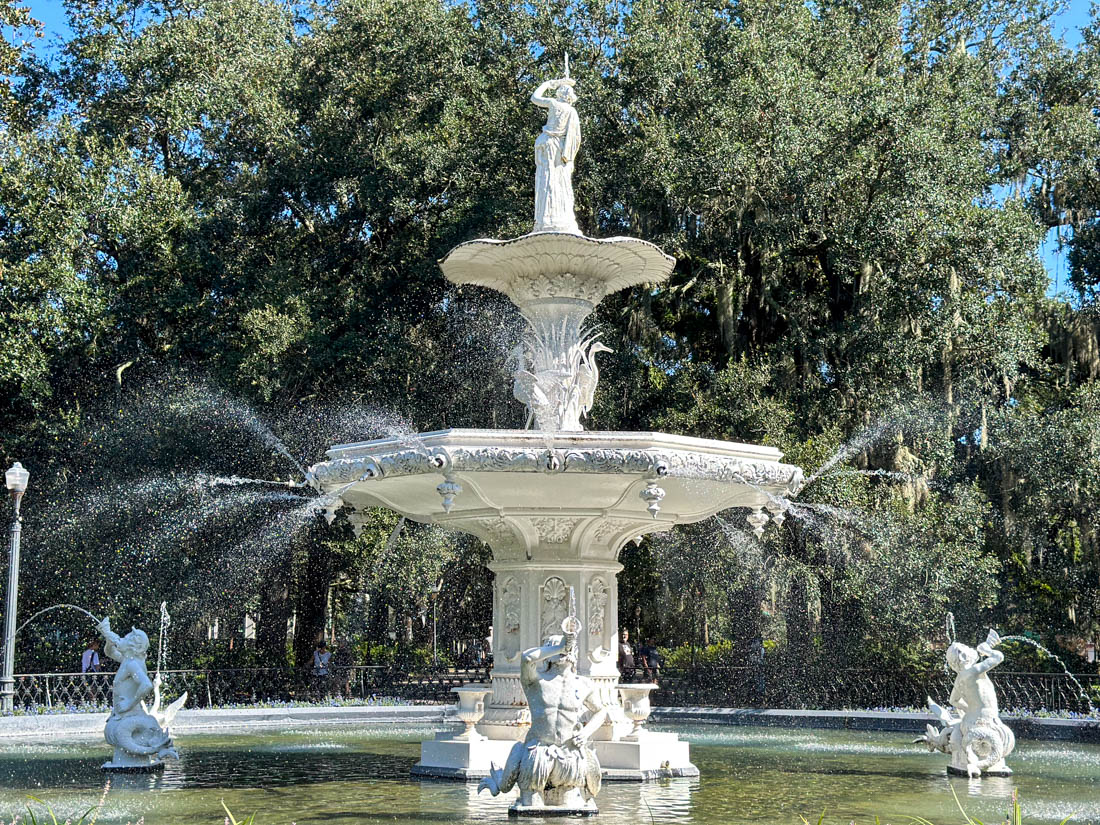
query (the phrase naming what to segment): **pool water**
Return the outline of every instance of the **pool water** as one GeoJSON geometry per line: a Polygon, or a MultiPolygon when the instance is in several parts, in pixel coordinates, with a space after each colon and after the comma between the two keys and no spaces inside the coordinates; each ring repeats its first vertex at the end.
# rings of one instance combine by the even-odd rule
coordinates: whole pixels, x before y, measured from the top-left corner
{"type": "MultiPolygon", "coordinates": [[[[600,813],[593,825],[640,825],[662,823],[801,825],[801,816],[815,825],[824,810],[826,824],[909,822],[912,815],[929,819],[938,825],[965,822],[952,789],[969,815],[989,825],[1002,823],[1017,791],[1027,825],[1055,825],[1071,815],[1071,822],[1100,825],[1100,746],[1022,741],[1010,760],[1015,776],[971,781],[944,775],[945,757],[911,744],[907,734],[708,726],[674,728],[692,743],[692,754],[702,776],[648,783],[606,782],[598,798],[600,813]]],[[[143,819],[147,825],[220,825],[225,819],[222,800],[239,819],[257,811],[256,825],[402,823],[505,822],[512,797],[477,796],[475,783],[412,779],[408,772],[419,756],[419,741],[435,732],[430,726],[345,727],[180,737],[181,759],[159,776],[114,775],[97,820],[100,825],[122,825],[143,819]]],[[[110,753],[102,742],[49,742],[39,745],[5,745],[0,753],[0,818],[6,824],[29,803],[42,823],[43,807],[26,799],[31,794],[49,804],[59,821],[76,820],[103,796],[105,777],[98,768],[110,753]]]]}

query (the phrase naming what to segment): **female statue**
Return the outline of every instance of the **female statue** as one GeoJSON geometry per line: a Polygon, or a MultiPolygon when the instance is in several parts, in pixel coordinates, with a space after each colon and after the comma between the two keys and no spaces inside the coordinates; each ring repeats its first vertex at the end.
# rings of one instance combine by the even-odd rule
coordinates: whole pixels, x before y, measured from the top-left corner
{"type": "Polygon", "coordinates": [[[573,79],[566,77],[543,82],[532,95],[531,100],[536,106],[547,109],[547,121],[535,142],[536,175],[535,180],[535,217],[534,232],[561,232],[581,234],[575,218],[572,179],[575,158],[581,141],[579,117],[573,105],[577,100],[573,79]],[[554,97],[547,96],[550,90],[554,90],[554,97]]]}

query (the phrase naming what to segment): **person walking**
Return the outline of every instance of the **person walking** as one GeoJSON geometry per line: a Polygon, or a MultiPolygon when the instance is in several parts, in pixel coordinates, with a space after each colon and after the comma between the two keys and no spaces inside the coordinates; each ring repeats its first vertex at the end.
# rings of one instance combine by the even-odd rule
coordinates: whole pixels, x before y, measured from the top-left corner
{"type": "Polygon", "coordinates": [[[92,639],[88,644],[82,655],[81,673],[98,673],[100,670],[100,658],[98,653],[100,646],[98,639],[92,639]]]}
{"type": "Polygon", "coordinates": [[[622,628],[620,634],[620,638],[618,650],[618,668],[620,672],[620,678],[622,682],[633,682],[635,675],[635,662],[632,648],[629,642],[629,633],[626,628],[622,628]]]}

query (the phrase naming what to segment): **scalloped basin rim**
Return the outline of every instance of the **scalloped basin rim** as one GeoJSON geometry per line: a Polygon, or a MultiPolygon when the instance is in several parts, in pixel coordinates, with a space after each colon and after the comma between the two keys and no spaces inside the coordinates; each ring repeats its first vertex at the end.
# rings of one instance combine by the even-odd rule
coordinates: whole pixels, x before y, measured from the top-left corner
{"type": "Polygon", "coordinates": [[[481,245],[496,247],[503,247],[511,245],[522,244],[549,237],[556,237],[577,240],[582,243],[592,243],[604,245],[632,245],[637,244],[657,251],[668,261],[670,270],[675,264],[675,258],[667,254],[652,242],[628,236],[615,236],[608,238],[595,238],[581,234],[558,232],[532,232],[515,238],[507,239],[483,238],[474,239],[460,243],[451,248],[444,257],[438,260],[439,265],[445,263],[458,249],[481,245]]]}
{"type": "Polygon", "coordinates": [[[773,447],[654,432],[583,431],[579,432],[545,432],[533,430],[512,430],[452,428],[426,433],[334,445],[325,452],[332,460],[366,452],[396,448],[431,447],[510,446],[520,448],[540,447],[557,450],[582,449],[670,449],[778,463],[784,454],[773,447]]]}

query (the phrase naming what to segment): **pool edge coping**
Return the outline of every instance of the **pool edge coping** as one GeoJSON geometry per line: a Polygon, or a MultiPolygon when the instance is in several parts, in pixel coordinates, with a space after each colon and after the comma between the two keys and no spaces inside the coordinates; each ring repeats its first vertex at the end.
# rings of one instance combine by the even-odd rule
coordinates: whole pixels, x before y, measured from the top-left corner
{"type": "MultiPolygon", "coordinates": [[[[172,728],[174,735],[302,726],[323,726],[354,723],[392,724],[423,723],[445,724],[454,721],[454,705],[427,705],[192,709],[180,711],[172,728]]],[[[923,733],[926,725],[937,720],[930,713],[898,711],[820,710],[690,707],[655,707],[649,720],[654,723],[679,723],[713,725],[804,728],[923,733]]],[[[45,737],[70,737],[101,736],[108,713],[72,713],[0,717],[0,743],[30,740],[45,737]]],[[[1007,714],[1002,717],[1020,739],[1073,741],[1100,745],[1100,720],[1029,717],[1007,714]]]]}

